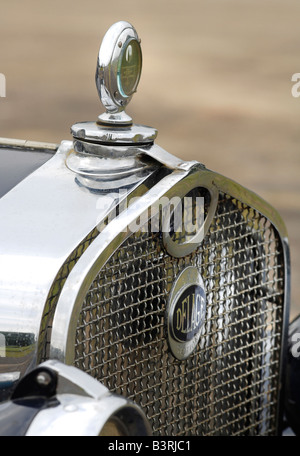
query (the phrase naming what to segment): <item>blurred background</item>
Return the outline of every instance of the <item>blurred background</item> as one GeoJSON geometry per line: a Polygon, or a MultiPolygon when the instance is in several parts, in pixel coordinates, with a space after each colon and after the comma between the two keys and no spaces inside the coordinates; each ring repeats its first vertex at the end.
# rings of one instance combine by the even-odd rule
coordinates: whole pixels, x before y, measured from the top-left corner
{"type": "Polygon", "coordinates": [[[156,127],[158,131],[157,143],[168,151],[187,160],[195,159],[204,163],[207,167],[235,180],[259,194],[273,205],[282,214],[289,232],[292,257],[292,319],[300,310],[300,181],[300,99],[292,96],[292,75],[300,72],[300,0],[175,0],[169,1],[115,0],[111,1],[81,0],[0,0],[0,72],[6,76],[6,98],[0,98],[0,136],[58,143],[63,139],[71,139],[69,126],[78,121],[94,120],[103,110],[97,95],[94,80],[97,54],[104,34],[111,24],[119,20],[127,20],[135,26],[142,40],[143,56],[143,72],[138,91],[127,110],[135,122],[156,127]]]}

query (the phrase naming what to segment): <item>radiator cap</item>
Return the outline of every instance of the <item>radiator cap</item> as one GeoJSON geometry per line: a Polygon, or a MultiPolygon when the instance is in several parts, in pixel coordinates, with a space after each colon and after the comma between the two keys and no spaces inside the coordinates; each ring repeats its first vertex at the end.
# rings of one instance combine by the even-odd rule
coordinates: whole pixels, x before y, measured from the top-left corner
{"type": "Polygon", "coordinates": [[[139,36],[133,26],[129,22],[121,21],[111,26],[104,36],[98,55],[95,79],[100,100],[106,110],[95,122],[81,122],[72,126],[71,131],[74,137],[79,140],[111,145],[120,145],[137,144],[141,145],[153,143],[157,135],[157,129],[141,125],[135,125],[125,110],[137,88],[140,79],[142,67],[142,55],[139,36]]]}

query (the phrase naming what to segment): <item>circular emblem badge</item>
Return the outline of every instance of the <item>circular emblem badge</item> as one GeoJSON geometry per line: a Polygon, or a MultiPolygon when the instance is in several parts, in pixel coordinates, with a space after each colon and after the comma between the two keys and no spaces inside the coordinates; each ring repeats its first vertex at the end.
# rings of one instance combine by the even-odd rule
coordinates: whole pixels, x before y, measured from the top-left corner
{"type": "Polygon", "coordinates": [[[170,293],[167,309],[167,324],[168,340],[170,348],[174,356],[180,360],[186,359],[194,350],[198,343],[205,318],[206,310],[206,298],[203,281],[197,267],[187,267],[179,275],[174,284],[170,293]]]}

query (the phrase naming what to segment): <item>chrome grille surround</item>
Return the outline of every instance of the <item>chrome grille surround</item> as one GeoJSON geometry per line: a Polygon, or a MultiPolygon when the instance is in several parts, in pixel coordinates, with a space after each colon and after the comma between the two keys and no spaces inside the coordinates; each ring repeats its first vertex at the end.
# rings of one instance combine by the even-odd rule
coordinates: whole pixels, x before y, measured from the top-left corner
{"type": "Polygon", "coordinates": [[[49,358],[49,350],[53,316],[54,314],[56,305],[62,289],[67,278],[70,272],[78,260],[86,249],[93,241],[97,237],[99,233],[98,229],[96,227],[79,245],[72,253],[65,262],[59,271],[48,294],[41,324],[38,348],[38,361],[39,363],[43,362],[49,358]]]}
{"type": "MultiPolygon", "coordinates": [[[[224,183],[223,178],[205,171],[193,174],[190,185],[215,185],[220,193],[216,212],[203,242],[194,252],[181,258],[172,257],[164,250],[161,233],[139,232],[126,236],[99,260],[89,265],[89,274],[73,296],[73,305],[63,343],[56,343],[59,330],[55,328],[51,354],[86,371],[105,384],[110,390],[130,398],[141,406],[150,420],[155,435],[209,435],[274,434],[278,431],[278,420],[281,354],[286,314],[284,303],[288,291],[286,278],[287,246],[267,217],[250,205],[237,199],[237,195],[253,197],[235,185],[224,183]],[[198,347],[187,360],[179,361],[172,356],[166,338],[165,312],[168,295],[175,279],[185,266],[196,266],[204,279],[207,298],[207,313],[198,347]],[[228,184],[233,192],[225,191],[228,184]]],[[[57,320],[60,311],[72,297],[62,298],[57,310],[57,320]]],[[[266,213],[273,215],[271,208],[265,207],[266,213]]],[[[186,193],[190,189],[186,184],[182,186],[186,193]]],[[[258,206],[263,206],[262,201],[256,200],[258,206]]],[[[72,272],[68,280],[72,282],[72,272]]],[[[65,295],[71,290],[67,287],[65,295]]],[[[281,219],[277,224],[280,229],[281,219]]]]}

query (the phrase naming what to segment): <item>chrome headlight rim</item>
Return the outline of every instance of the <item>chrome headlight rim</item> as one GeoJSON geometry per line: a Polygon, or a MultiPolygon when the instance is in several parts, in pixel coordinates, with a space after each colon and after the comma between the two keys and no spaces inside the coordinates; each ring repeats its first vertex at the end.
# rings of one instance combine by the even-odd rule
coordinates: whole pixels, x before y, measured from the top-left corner
{"type": "Polygon", "coordinates": [[[147,436],[151,435],[151,429],[146,417],[138,406],[125,398],[109,393],[106,396],[98,400],[73,394],[65,394],[56,396],[58,403],[55,407],[48,407],[40,411],[34,418],[27,430],[25,436],[115,436],[119,437],[136,436],[147,436]]]}
{"type": "Polygon", "coordinates": [[[54,360],[49,360],[39,366],[24,377],[18,384],[10,400],[1,405],[0,412],[5,419],[5,425],[0,431],[0,435],[21,436],[110,436],[122,437],[129,436],[148,436],[152,435],[151,427],[143,411],[138,405],[126,398],[112,393],[103,385],[86,373],[76,368],[54,360]],[[24,421],[24,416],[26,422],[19,424],[20,420],[24,421]]]}

